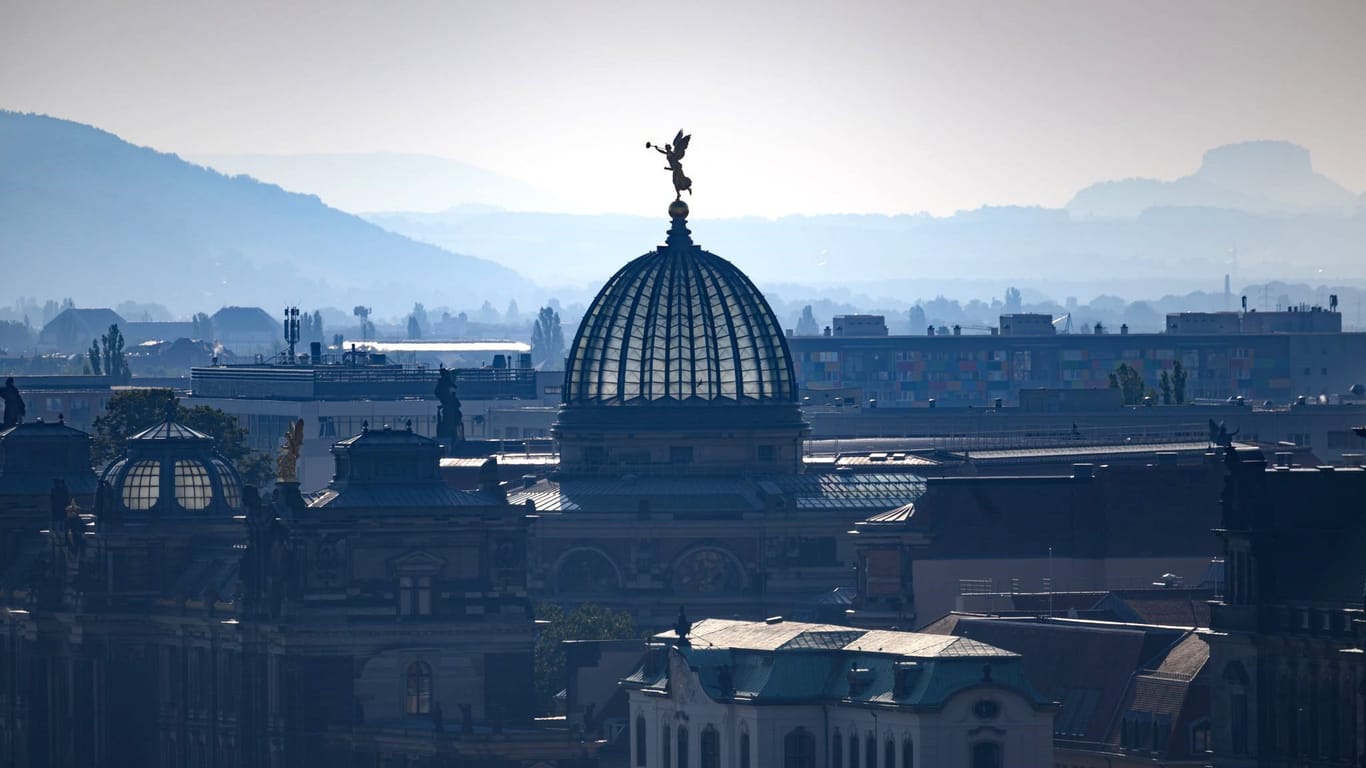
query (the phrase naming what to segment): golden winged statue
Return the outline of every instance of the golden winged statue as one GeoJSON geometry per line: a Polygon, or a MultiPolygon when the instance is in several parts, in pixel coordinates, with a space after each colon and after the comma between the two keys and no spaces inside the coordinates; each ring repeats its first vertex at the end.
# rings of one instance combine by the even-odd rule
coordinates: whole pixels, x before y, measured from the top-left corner
{"type": "Polygon", "coordinates": [[[685,135],[684,131],[680,129],[671,143],[661,146],[647,141],[646,149],[654,149],[665,156],[668,164],[665,169],[671,171],[673,184],[676,191],[676,200],[681,200],[681,193],[686,190],[691,196],[691,181],[684,173],[681,163],[691,139],[691,135],[685,135]]]}
{"type": "Polygon", "coordinates": [[[297,465],[304,437],[304,420],[301,418],[294,421],[286,431],[283,444],[277,458],[277,479],[281,482],[298,482],[298,472],[297,465]]]}

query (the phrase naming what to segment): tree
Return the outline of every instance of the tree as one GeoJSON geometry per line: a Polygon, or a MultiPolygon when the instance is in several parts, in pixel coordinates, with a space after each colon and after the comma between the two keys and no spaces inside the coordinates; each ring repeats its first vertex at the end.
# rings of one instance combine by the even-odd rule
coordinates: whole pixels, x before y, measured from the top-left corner
{"type": "Polygon", "coordinates": [[[532,345],[533,357],[537,365],[544,365],[553,370],[562,364],[565,352],[565,342],[559,314],[552,308],[548,306],[541,308],[532,329],[532,345]]]}
{"type": "Polygon", "coordinates": [[[422,303],[418,302],[414,304],[411,314],[412,319],[416,320],[417,335],[410,335],[410,338],[420,338],[430,330],[430,322],[425,307],[422,303]]]}
{"type": "Polygon", "coordinates": [[[1160,373],[1159,386],[1161,393],[1162,401],[1164,405],[1171,405],[1173,401],[1173,392],[1171,378],[1168,372],[1164,370],[1160,373]]]}
{"type": "Polygon", "coordinates": [[[92,340],[90,349],[87,352],[90,371],[93,375],[98,376],[102,375],[101,353],[98,341],[92,340]]]}
{"type": "Polygon", "coordinates": [[[131,372],[125,358],[125,343],[124,338],[117,324],[112,324],[109,329],[100,339],[101,346],[100,361],[104,375],[109,376],[114,383],[126,384],[131,378],[131,372]]]}
{"type": "Polygon", "coordinates": [[[171,389],[138,389],[117,392],[107,402],[105,412],[96,419],[92,428],[92,458],[98,465],[122,456],[127,438],[165,419],[167,403],[176,402],[175,420],[213,438],[215,450],[235,466],[245,483],[261,486],[269,482],[274,475],[271,457],[264,453],[251,450],[247,442],[248,434],[233,417],[218,409],[207,406],[186,408],[177,401],[171,389]]]}
{"type": "Polygon", "coordinates": [[[803,308],[795,330],[795,335],[806,336],[816,336],[820,334],[819,326],[814,316],[812,305],[806,305],[803,308]]]}
{"type": "Polygon", "coordinates": [[[26,322],[0,321],[0,348],[8,351],[12,354],[16,354],[32,345],[34,335],[31,328],[26,322]]]}
{"type": "Polygon", "coordinates": [[[566,687],[565,659],[561,642],[568,640],[605,640],[637,638],[636,628],[628,612],[617,612],[592,604],[583,604],[569,611],[558,605],[549,602],[536,605],[537,620],[547,621],[537,639],[534,653],[536,700],[541,712],[551,712],[555,695],[566,687]]]}
{"type": "Polygon", "coordinates": [[[520,311],[517,303],[515,299],[510,301],[508,306],[504,314],[504,322],[508,324],[517,324],[521,322],[520,311]]]}
{"type": "Polygon", "coordinates": [[[1021,313],[1023,308],[1021,291],[1017,288],[1012,286],[1006,290],[1003,304],[1004,304],[1004,314],[1016,314],[1021,313]]]}
{"type": "Polygon", "coordinates": [[[921,305],[917,304],[910,308],[909,313],[909,319],[912,334],[923,334],[927,330],[929,323],[924,309],[921,305]]]}
{"type": "Polygon", "coordinates": [[[421,339],[422,335],[421,326],[416,315],[409,315],[407,322],[407,339],[421,339]]]}
{"type": "Polygon", "coordinates": [[[303,343],[319,342],[323,341],[324,328],[320,311],[315,310],[313,313],[302,313],[300,323],[300,338],[303,343]]]}
{"type": "Polygon", "coordinates": [[[1114,373],[1109,374],[1110,387],[1120,389],[1122,394],[1124,405],[1137,405],[1142,403],[1145,388],[1141,375],[1125,363],[1121,363],[1114,373]]]}
{"type": "Polygon", "coordinates": [[[1176,404],[1184,404],[1186,395],[1186,388],[1188,372],[1179,360],[1174,362],[1172,373],[1172,377],[1173,397],[1176,404]]]}

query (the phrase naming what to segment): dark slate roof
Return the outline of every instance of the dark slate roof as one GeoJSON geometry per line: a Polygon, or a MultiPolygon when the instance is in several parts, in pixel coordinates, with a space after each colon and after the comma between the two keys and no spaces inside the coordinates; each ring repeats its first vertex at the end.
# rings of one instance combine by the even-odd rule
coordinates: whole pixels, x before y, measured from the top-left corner
{"type": "Polygon", "coordinates": [[[226,334],[246,332],[250,333],[279,332],[283,334],[282,320],[278,322],[269,313],[258,307],[226,306],[217,311],[211,318],[215,334],[221,336],[226,334]]]}
{"type": "Polygon", "coordinates": [[[909,528],[933,536],[936,557],[1040,557],[1051,549],[1056,556],[1089,557],[1213,556],[1223,550],[1212,530],[1219,527],[1219,499],[1223,474],[1219,465],[1202,463],[1198,465],[1096,467],[1094,477],[1050,476],[990,476],[929,478],[924,494],[917,499],[909,528]]]}
{"type": "Polygon", "coordinates": [[[619,478],[568,477],[557,481],[544,481],[509,494],[509,503],[522,504],[530,500],[539,512],[637,512],[644,502],[651,511],[681,514],[709,514],[761,510],[765,508],[764,498],[774,496],[790,497],[798,509],[875,510],[904,504],[918,498],[924,489],[924,478],[908,474],[849,473],[812,474],[759,477],[673,476],[627,476],[619,478]]]}
{"type": "Polygon", "coordinates": [[[46,338],[55,334],[72,333],[82,336],[101,335],[107,332],[109,327],[116,324],[123,326],[126,322],[115,310],[107,308],[69,308],[61,312],[45,325],[40,333],[46,338]]]}
{"type": "MultiPolygon", "coordinates": [[[[1198,632],[1176,628],[1062,619],[1003,618],[949,614],[921,630],[928,633],[943,633],[976,638],[1023,655],[1026,675],[1041,692],[1058,700],[1061,705],[1054,722],[1056,738],[1067,742],[1117,746],[1123,715],[1129,712],[1171,716],[1173,725],[1209,714],[1207,699],[1191,699],[1191,684],[1203,670],[1210,654],[1206,638],[1198,632]],[[1190,707],[1206,708],[1192,715],[1190,707]]],[[[1174,751],[1179,740],[1174,736],[1168,742],[1174,751]]]]}
{"type": "Polygon", "coordinates": [[[1062,703],[1055,721],[1055,733],[1062,738],[1099,743],[1107,739],[1113,715],[1119,708],[1133,674],[1147,662],[1183,636],[1183,631],[1115,625],[1088,624],[1063,620],[1003,619],[961,616],[954,620],[937,622],[923,631],[948,631],[955,635],[971,638],[1018,653],[1024,657],[1025,673],[1043,694],[1062,703]]]}
{"type": "Polygon", "coordinates": [[[334,510],[395,509],[426,509],[437,510],[442,508],[502,505],[502,499],[490,494],[454,490],[440,483],[422,484],[378,484],[374,485],[352,484],[329,488],[313,495],[307,503],[310,508],[334,510]]]}

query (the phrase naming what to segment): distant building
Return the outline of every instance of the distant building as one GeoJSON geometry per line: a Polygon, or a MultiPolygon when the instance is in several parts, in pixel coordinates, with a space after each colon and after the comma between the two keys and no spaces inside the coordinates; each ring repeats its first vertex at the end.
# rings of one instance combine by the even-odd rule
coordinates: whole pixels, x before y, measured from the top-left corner
{"type": "Polygon", "coordinates": [[[653,637],[654,652],[641,668],[621,682],[630,698],[631,766],[663,768],[683,765],[812,768],[823,766],[990,768],[1053,766],[1054,703],[1036,691],[1019,655],[978,641],[950,635],[930,635],[783,621],[749,622],[710,619],[693,626],[682,641],[674,631],[653,637]]]}
{"type": "Polygon", "coordinates": [[[999,319],[1000,334],[1006,336],[1052,336],[1057,334],[1052,315],[1034,313],[1002,314],[999,319]]]}
{"type": "Polygon", "coordinates": [[[226,306],[212,314],[211,321],[216,341],[240,356],[258,354],[269,356],[283,346],[283,318],[277,319],[259,307],[248,307],[226,306]]]}
{"type": "Polygon", "coordinates": [[[832,321],[832,335],[837,336],[888,336],[888,331],[883,315],[836,315],[832,321]]]}
{"type": "MultiPolygon", "coordinates": [[[[300,481],[305,491],[321,489],[332,476],[331,444],[362,431],[363,427],[406,429],[410,424],[416,435],[436,436],[438,402],[434,394],[438,377],[438,369],[392,364],[385,355],[360,352],[314,360],[310,351],[309,362],[203,366],[191,368],[191,406],[207,405],[234,416],[247,431],[252,449],[273,452],[290,423],[301,418],[305,420],[305,438],[300,461],[300,481]]],[[[467,437],[472,440],[547,438],[555,414],[543,408],[526,413],[492,414],[508,409],[509,405],[544,406],[558,401],[563,373],[542,373],[528,367],[507,367],[507,356],[502,367],[453,369],[467,437]]]]}
{"type": "Polygon", "coordinates": [[[1179,335],[1220,334],[1317,333],[1342,333],[1342,316],[1338,311],[1317,306],[1302,305],[1285,311],[1211,312],[1185,312],[1168,314],[1166,320],[1166,333],[1179,335]]]}
{"type": "Polygon", "coordinates": [[[44,326],[39,334],[38,345],[40,349],[71,353],[84,351],[90,348],[91,343],[107,333],[111,325],[119,325],[121,329],[127,323],[116,311],[106,308],[69,308],[61,312],[44,326]]]}
{"type": "MultiPolygon", "coordinates": [[[[1161,374],[1180,362],[1188,376],[1184,394],[1186,401],[1243,397],[1249,402],[1288,405],[1299,397],[1337,396],[1366,381],[1366,333],[1253,330],[1215,333],[1119,334],[1050,334],[1039,315],[1038,335],[1003,329],[1000,334],[884,336],[793,336],[789,340],[803,404],[823,404],[827,393],[836,391],[858,403],[876,402],[879,408],[945,406],[989,406],[999,399],[1008,405],[1017,402],[1022,389],[1107,389],[1111,375],[1122,363],[1137,371],[1147,388],[1158,389],[1161,374]]],[[[1341,323],[1338,312],[1284,313],[1306,317],[1341,323]]]]}

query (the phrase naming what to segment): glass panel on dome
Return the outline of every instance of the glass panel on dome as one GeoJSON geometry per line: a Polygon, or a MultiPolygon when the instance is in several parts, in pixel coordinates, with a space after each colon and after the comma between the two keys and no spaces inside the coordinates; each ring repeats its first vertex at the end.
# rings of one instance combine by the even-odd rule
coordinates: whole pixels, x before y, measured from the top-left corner
{"type": "Polygon", "coordinates": [[[240,509],[241,505],[241,493],[231,469],[222,461],[215,459],[213,463],[219,477],[223,498],[228,507],[235,510],[240,509]]]}
{"type": "Polygon", "coordinates": [[[154,506],[159,499],[160,485],[160,462],[152,460],[137,461],[128,471],[123,481],[122,498],[124,506],[131,510],[147,510],[154,506]]]}
{"type": "Polygon", "coordinates": [[[199,461],[187,460],[176,460],[174,470],[174,483],[176,500],[184,509],[195,510],[206,509],[213,497],[211,482],[205,465],[199,461]]]}

